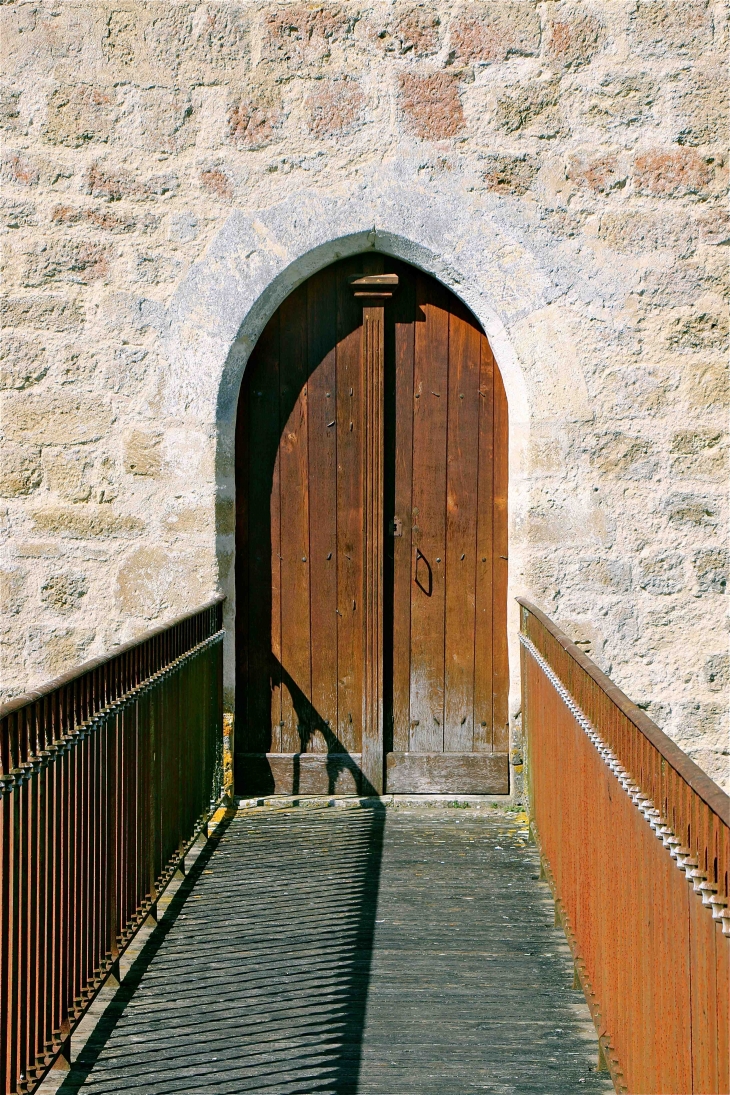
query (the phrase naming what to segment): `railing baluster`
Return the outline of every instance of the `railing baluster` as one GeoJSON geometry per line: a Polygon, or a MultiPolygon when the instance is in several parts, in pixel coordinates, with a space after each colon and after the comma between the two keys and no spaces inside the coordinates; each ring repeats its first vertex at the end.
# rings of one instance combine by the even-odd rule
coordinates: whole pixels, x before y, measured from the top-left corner
{"type": "Polygon", "coordinates": [[[581,970],[605,1058],[618,1091],[719,1092],[730,1091],[730,918],[727,914],[730,847],[730,799],[536,608],[521,599],[523,715],[527,746],[531,822],[577,964],[581,970]]]}
{"type": "Polygon", "coordinates": [[[73,1028],[130,939],[208,817],[216,776],[217,736],[222,735],[222,688],[212,695],[208,684],[223,672],[220,597],[215,602],[120,649],[112,657],[97,660],[0,709],[0,1094],[31,1090],[59,1053],[66,1053],[73,1028]]]}

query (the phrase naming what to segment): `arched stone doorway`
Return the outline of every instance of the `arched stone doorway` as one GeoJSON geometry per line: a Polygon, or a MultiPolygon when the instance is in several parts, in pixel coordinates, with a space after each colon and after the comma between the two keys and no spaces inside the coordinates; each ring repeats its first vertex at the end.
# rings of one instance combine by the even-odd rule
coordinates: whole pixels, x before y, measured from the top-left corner
{"type": "Polygon", "coordinates": [[[236,448],[236,779],[240,793],[424,792],[504,793],[508,790],[507,539],[507,408],[503,385],[485,334],[463,304],[437,281],[407,264],[371,252],[326,267],[295,290],[271,317],[249,360],[239,401],[236,448]],[[377,281],[352,286],[357,274],[377,281]]]}

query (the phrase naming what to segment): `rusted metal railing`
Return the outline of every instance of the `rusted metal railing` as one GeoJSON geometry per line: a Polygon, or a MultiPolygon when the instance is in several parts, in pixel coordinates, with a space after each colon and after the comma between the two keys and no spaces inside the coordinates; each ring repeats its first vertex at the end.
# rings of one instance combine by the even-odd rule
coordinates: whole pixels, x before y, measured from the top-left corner
{"type": "Polygon", "coordinates": [[[47,685],[0,708],[0,1090],[5,1093],[29,1091],[52,1064],[68,1054],[71,1031],[106,978],[118,973],[118,956],[147,917],[156,913],[156,901],[206,820],[220,789],[222,733],[222,604],[220,599],[47,685]]]}
{"type": "Polygon", "coordinates": [[[523,718],[526,730],[532,822],[543,864],[574,955],[576,968],[599,1034],[601,1061],[611,1072],[617,1091],[644,1093],[730,1092],[730,917],[728,889],[730,862],[730,799],[538,609],[521,599],[523,718]]]}

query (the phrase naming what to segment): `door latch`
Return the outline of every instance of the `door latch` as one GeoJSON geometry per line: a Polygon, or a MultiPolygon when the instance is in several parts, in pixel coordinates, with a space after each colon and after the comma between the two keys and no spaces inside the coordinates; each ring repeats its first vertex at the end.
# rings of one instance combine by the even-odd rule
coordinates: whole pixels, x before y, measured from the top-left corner
{"type": "Polygon", "coordinates": [[[402,528],[402,520],[396,516],[392,521],[390,527],[391,535],[395,537],[402,537],[403,533],[402,528]]]}

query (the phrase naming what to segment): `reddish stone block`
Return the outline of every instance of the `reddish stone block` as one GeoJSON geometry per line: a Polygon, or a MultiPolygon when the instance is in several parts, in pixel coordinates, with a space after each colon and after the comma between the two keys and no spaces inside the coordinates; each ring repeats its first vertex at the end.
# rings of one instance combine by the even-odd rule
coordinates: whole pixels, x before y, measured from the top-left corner
{"type": "Polygon", "coordinates": [[[692,148],[678,148],[669,150],[655,149],[637,155],[634,162],[634,186],[637,192],[654,196],[674,197],[682,195],[706,193],[714,177],[716,163],[712,157],[705,157],[692,148]]]}
{"type": "Polygon", "coordinates": [[[177,178],[171,174],[142,179],[122,170],[108,170],[98,162],[91,165],[87,174],[86,191],[93,196],[105,198],[112,201],[124,198],[149,198],[164,195],[177,190],[177,178]]]}
{"type": "Polygon", "coordinates": [[[580,187],[599,193],[605,193],[624,185],[626,180],[626,172],[621,170],[617,156],[613,154],[598,156],[593,156],[586,154],[574,154],[569,157],[566,173],[568,178],[580,187]]]}
{"type": "Polygon", "coordinates": [[[200,174],[200,180],[204,188],[220,199],[225,200],[231,200],[233,196],[233,190],[230,179],[223,171],[217,168],[203,170],[200,174]]]}
{"type": "Polygon", "coordinates": [[[594,16],[578,9],[567,9],[561,4],[560,13],[550,17],[547,27],[545,47],[545,55],[548,60],[565,66],[574,68],[589,63],[604,41],[605,33],[603,26],[594,16]]]}
{"type": "Polygon", "coordinates": [[[465,122],[458,90],[458,79],[448,72],[439,72],[428,75],[400,74],[401,106],[410,127],[415,134],[423,139],[434,140],[454,137],[464,128],[465,122]]]}
{"type": "Polygon", "coordinates": [[[456,61],[464,63],[497,62],[505,60],[510,55],[535,55],[540,49],[540,21],[534,2],[515,2],[495,4],[467,4],[454,19],[451,25],[450,39],[452,52],[456,61]]]}
{"type": "Polygon", "coordinates": [[[281,111],[277,108],[247,100],[240,100],[231,107],[228,116],[228,137],[237,147],[248,150],[261,148],[270,143],[273,138],[275,128],[280,124],[282,117],[281,111]]]}
{"type": "Polygon", "coordinates": [[[314,7],[296,4],[272,10],[265,16],[262,50],[262,59],[297,64],[318,62],[329,57],[332,44],[349,37],[359,16],[357,12],[347,10],[337,5],[325,4],[314,7]]]}
{"type": "Polygon", "coordinates": [[[364,98],[359,84],[353,80],[328,82],[310,96],[309,104],[310,112],[309,128],[313,135],[320,137],[334,136],[343,132],[355,122],[361,114],[364,102],[364,98]]]}
{"type": "Polygon", "coordinates": [[[24,186],[34,186],[38,184],[40,176],[39,170],[30,160],[18,153],[10,152],[3,158],[2,175],[5,180],[24,186]]]}

